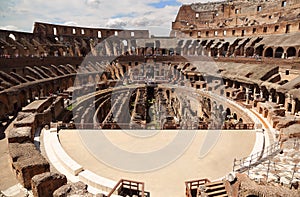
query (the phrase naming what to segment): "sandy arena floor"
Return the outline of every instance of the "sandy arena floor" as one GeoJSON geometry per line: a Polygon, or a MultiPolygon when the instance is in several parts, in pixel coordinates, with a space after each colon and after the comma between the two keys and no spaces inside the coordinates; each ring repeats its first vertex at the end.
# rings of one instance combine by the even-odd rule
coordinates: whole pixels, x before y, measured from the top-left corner
{"type": "Polygon", "coordinates": [[[188,133],[178,138],[178,131],[161,131],[149,136],[142,132],[137,137],[124,131],[108,130],[103,132],[99,131],[61,130],[59,133],[60,142],[68,155],[85,168],[103,177],[117,181],[122,178],[127,179],[145,182],[145,189],[154,197],[165,196],[180,197],[185,195],[185,181],[206,178],[211,180],[218,179],[224,176],[232,170],[233,159],[248,156],[251,152],[255,142],[255,131],[222,131],[209,136],[214,137],[219,136],[215,145],[205,156],[201,157],[202,144],[210,141],[206,136],[207,132],[214,132],[212,131],[183,131],[188,133]]]}

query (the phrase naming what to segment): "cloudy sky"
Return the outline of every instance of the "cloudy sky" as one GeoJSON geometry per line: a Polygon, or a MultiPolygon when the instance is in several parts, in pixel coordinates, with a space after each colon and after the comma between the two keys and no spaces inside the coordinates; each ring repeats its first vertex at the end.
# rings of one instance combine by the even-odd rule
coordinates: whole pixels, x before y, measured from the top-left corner
{"type": "Polygon", "coordinates": [[[88,27],[102,27],[111,28],[134,29],[149,29],[151,34],[159,36],[160,35],[167,36],[170,31],[172,21],[174,21],[180,5],[195,2],[205,2],[209,0],[134,0],[47,0],[0,0],[0,29],[5,29],[32,32],[33,24],[36,21],[67,25],[74,25],[88,27]]]}

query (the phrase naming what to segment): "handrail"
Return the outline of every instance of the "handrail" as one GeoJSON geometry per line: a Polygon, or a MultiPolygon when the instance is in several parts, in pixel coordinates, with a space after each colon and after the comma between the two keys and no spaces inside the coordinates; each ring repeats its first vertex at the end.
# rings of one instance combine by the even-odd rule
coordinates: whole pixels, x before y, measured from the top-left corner
{"type": "Polygon", "coordinates": [[[139,189],[139,185],[141,185],[142,186],[141,191],[142,192],[141,197],[145,197],[145,193],[144,188],[145,190],[145,186],[144,182],[135,181],[124,179],[120,179],[117,183],[112,189],[107,196],[107,197],[111,197],[114,192],[121,186],[124,185],[128,185],[128,184],[123,183],[125,182],[129,182],[129,185],[130,186],[131,186],[133,182],[134,183],[136,184],[135,188],[136,187],[138,191],[139,189]]]}
{"type": "Polygon", "coordinates": [[[197,180],[187,181],[185,182],[186,188],[186,197],[192,197],[191,191],[196,185],[196,190],[197,188],[198,190],[199,186],[212,182],[208,179],[201,179],[197,180]]]}
{"type": "Polygon", "coordinates": [[[259,163],[259,161],[260,161],[265,158],[272,155],[280,150],[280,143],[278,142],[276,142],[274,143],[263,150],[261,151],[259,151],[253,154],[248,157],[240,158],[242,159],[234,159],[233,166],[233,170],[234,172],[238,171],[242,171],[250,167],[259,163]],[[235,168],[238,167],[238,169],[235,168]]]}

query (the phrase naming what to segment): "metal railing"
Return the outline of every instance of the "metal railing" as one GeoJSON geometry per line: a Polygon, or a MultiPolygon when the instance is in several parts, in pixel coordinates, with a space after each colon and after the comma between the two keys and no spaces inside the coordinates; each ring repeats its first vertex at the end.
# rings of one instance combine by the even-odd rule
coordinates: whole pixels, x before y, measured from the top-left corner
{"type": "MultiPolygon", "coordinates": [[[[133,181],[131,180],[122,179],[118,181],[118,182],[110,192],[107,196],[107,197],[111,197],[116,191],[120,196],[122,192],[122,190],[126,192],[126,191],[131,193],[135,193],[137,196],[142,197],[150,197],[150,193],[149,192],[145,192],[145,186],[144,182],[133,181]]],[[[124,195],[129,195],[125,193],[124,195]]]]}
{"type": "Polygon", "coordinates": [[[275,142],[275,143],[262,150],[247,157],[246,157],[239,159],[234,159],[233,166],[233,171],[236,172],[243,172],[250,169],[253,166],[257,165],[265,159],[277,153],[281,150],[279,142],[275,142]]]}
{"type": "Polygon", "coordinates": [[[198,191],[198,188],[201,186],[211,182],[209,179],[198,179],[200,180],[187,181],[185,182],[186,190],[186,197],[193,197],[192,194],[192,190],[194,190],[198,191]]]}

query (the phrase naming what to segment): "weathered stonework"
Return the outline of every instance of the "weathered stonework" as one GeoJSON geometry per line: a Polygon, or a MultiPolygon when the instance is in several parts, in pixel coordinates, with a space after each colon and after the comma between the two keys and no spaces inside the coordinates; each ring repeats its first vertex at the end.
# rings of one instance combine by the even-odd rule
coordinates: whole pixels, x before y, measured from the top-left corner
{"type": "Polygon", "coordinates": [[[10,129],[8,137],[8,142],[11,143],[20,143],[29,142],[33,140],[32,132],[32,128],[30,127],[21,127],[17,128],[13,127],[15,128],[10,129]]]}
{"type": "Polygon", "coordinates": [[[12,164],[14,171],[16,174],[16,176],[19,181],[24,187],[28,189],[31,188],[31,180],[34,176],[45,172],[49,172],[50,168],[49,164],[46,160],[41,154],[37,153],[38,154],[32,153],[34,154],[30,156],[32,157],[21,157],[17,159],[17,161],[12,164]]]}
{"type": "Polygon", "coordinates": [[[67,183],[67,179],[65,175],[54,173],[48,172],[44,172],[46,173],[39,174],[34,176],[31,181],[31,186],[33,194],[36,197],[51,197],[53,196],[53,192],[67,183]]]}
{"type": "Polygon", "coordinates": [[[94,196],[88,192],[87,189],[87,185],[82,182],[77,182],[75,183],[69,183],[61,187],[54,191],[53,196],[56,197],[73,196],[84,196],[89,197],[94,196]]]}

